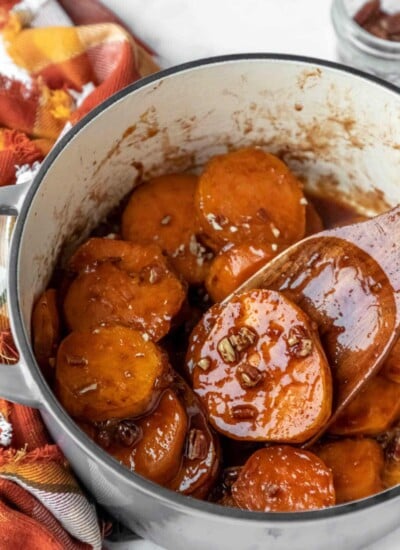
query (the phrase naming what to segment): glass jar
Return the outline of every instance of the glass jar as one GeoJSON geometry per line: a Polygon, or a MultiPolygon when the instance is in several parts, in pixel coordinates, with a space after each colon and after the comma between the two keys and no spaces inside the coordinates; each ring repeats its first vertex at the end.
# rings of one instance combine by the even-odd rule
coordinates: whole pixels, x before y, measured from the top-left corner
{"type": "MultiPolygon", "coordinates": [[[[400,43],[379,38],[366,31],[353,20],[354,15],[368,0],[332,0],[331,16],[337,39],[337,56],[339,61],[347,65],[352,66],[387,80],[400,86],[400,43]]],[[[400,11],[399,0],[382,1],[382,8],[389,13],[400,11]]]]}

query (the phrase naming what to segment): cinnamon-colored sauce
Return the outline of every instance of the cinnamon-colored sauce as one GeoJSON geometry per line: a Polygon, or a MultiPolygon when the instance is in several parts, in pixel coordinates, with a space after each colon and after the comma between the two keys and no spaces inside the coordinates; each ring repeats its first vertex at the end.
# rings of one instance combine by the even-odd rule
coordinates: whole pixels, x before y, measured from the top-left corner
{"type": "Polygon", "coordinates": [[[316,195],[311,195],[306,198],[312,203],[323,222],[325,229],[330,229],[331,227],[335,227],[339,225],[346,225],[350,223],[353,223],[367,219],[363,216],[350,205],[337,199],[333,199],[332,197],[323,197],[316,195]]]}
{"type": "Polygon", "coordinates": [[[330,197],[324,197],[316,195],[311,195],[306,198],[312,203],[323,222],[325,229],[329,229],[338,225],[344,225],[361,220],[366,218],[358,213],[352,206],[338,200],[336,200],[330,197]]]}

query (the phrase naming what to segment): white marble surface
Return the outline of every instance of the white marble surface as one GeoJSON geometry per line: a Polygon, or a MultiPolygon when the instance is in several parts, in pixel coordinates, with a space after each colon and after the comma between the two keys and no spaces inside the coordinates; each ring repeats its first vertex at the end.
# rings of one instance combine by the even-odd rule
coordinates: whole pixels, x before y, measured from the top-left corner
{"type": "MultiPolygon", "coordinates": [[[[194,59],[229,53],[258,52],[274,52],[295,54],[335,60],[335,40],[330,21],[330,0],[126,0],[101,0],[112,9],[131,27],[135,34],[146,42],[158,53],[160,65],[166,67],[194,59]]],[[[136,541],[107,544],[108,550],[161,550],[159,547],[147,541],[136,541]]],[[[362,550],[400,550],[400,529],[376,543],[362,550]]],[[[348,548],[340,550],[356,550],[348,548]]]]}
{"type": "Polygon", "coordinates": [[[103,1],[131,26],[134,32],[154,49],[159,55],[161,65],[165,67],[193,59],[228,53],[259,52],[274,52],[298,54],[330,59],[334,58],[334,35],[330,23],[330,0],[145,0],[131,0],[124,2],[120,0],[103,1]]]}

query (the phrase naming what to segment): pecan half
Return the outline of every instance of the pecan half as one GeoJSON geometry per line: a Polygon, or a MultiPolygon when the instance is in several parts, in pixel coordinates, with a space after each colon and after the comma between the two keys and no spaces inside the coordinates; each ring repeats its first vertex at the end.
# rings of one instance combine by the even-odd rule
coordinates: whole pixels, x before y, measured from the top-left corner
{"type": "Polygon", "coordinates": [[[217,348],[223,360],[228,363],[232,363],[236,361],[236,354],[235,350],[232,345],[229,338],[225,337],[218,343],[217,348]]]}
{"type": "Polygon", "coordinates": [[[203,370],[203,371],[207,371],[210,367],[211,366],[211,362],[209,358],[202,358],[197,362],[197,366],[203,370]]]}
{"type": "Polygon", "coordinates": [[[374,18],[379,14],[380,10],[380,0],[372,0],[368,2],[361,6],[361,7],[354,16],[354,20],[361,26],[362,26],[373,18],[374,18]]]}
{"type": "Polygon", "coordinates": [[[311,339],[307,339],[305,338],[300,341],[300,342],[296,355],[300,357],[305,357],[309,356],[312,352],[313,344],[311,339]]]}
{"type": "Polygon", "coordinates": [[[231,408],[231,416],[236,419],[241,420],[255,419],[258,414],[257,410],[254,406],[250,405],[236,405],[231,408]]]}
{"type": "Polygon", "coordinates": [[[257,386],[261,382],[263,378],[263,374],[255,367],[249,364],[245,364],[240,366],[238,370],[238,374],[240,385],[244,388],[251,388],[257,386]]]}
{"type": "Polygon", "coordinates": [[[66,355],[66,360],[67,364],[71,366],[82,367],[87,365],[88,361],[85,357],[76,355],[66,355]]]}
{"type": "Polygon", "coordinates": [[[254,331],[247,327],[243,326],[236,332],[230,335],[229,340],[232,345],[235,349],[239,353],[243,351],[253,344],[257,339],[257,335],[254,331]]]}
{"type": "Polygon", "coordinates": [[[117,437],[121,444],[127,447],[129,447],[138,439],[140,430],[138,426],[134,423],[129,421],[125,421],[120,423],[117,429],[117,437]]]}
{"type": "Polygon", "coordinates": [[[206,458],[208,451],[208,447],[207,438],[201,430],[193,428],[189,433],[187,443],[186,455],[189,460],[202,460],[206,458]]]}
{"type": "Polygon", "coordinates": [[[362,5],[361,7],[354,16],[354,21],[360,25],[366,31],[375,36],[384,40],[395,41],[400,41],[400,11],[389,13],[382,9],[380,0],[371,0],[362,5]]]}

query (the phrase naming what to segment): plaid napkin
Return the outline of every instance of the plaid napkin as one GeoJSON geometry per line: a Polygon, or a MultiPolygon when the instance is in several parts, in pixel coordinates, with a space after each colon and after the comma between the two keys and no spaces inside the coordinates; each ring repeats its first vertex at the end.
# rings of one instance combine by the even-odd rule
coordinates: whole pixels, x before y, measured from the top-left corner
{"type": "MultiPolygon", "coordinates": [[[[128,84],[158,69],[149,50],[116,22],[116,17],[96,0],[63,0],[58,3],[54,0],[0,0],[0,185],[14,184],[23,170],[29,169],[41,162],[63,131],[76,122],[103,100],[128,84]]],[[[60,450],[51,441],[42,423],[38,412],[27,407],[9,403],[0,399],[0,549],[100,549],[103,534],[95,510],[81,490],[60,450]]],[[[3,295],[0,300],[0,361],[11,364],[19,358],[10,333],[3,295]]]]}
{"type": "Polygon", "coordinates": [[[37,411],[0,400],[0,439],[7,447],[0,448],[0,549],[7,549],[78,549],[101,548],[101,533],[95,510],[81,490],[69,469],[65,459],[57,446],[50,443],[37,411]]]}
{"type": "MultiPolygon", "coordinates": [[[[104,23],[76,26],[25,28],[34,20],[34,13],[26,9],[27,1],[15,5],[13,10],[6,9],[13,3],[0,0],[0,29],[3,49],[13,64],[20,69],[15,79],[1,74],[4,61],[0,59],[0,185],[14,183],[16,178],[15,166],[23,166],[43,159],[67,123],[73,124],[103,100],[128,84],[158,69],[150,54],[129,35],[121,26],[111,23],[104,23]]],[[[41,11],[47,10],[50,2],[30,1],[39,6],[41,11]]],[[[83,4],[100,5],[96,2],[86,0],[83,4]]],[[[73,6],[73,2],[64,0],[63,4],[73,6]]],[[[44,22],[44,15],[40,12],[40,22],[44,22]]]]}

